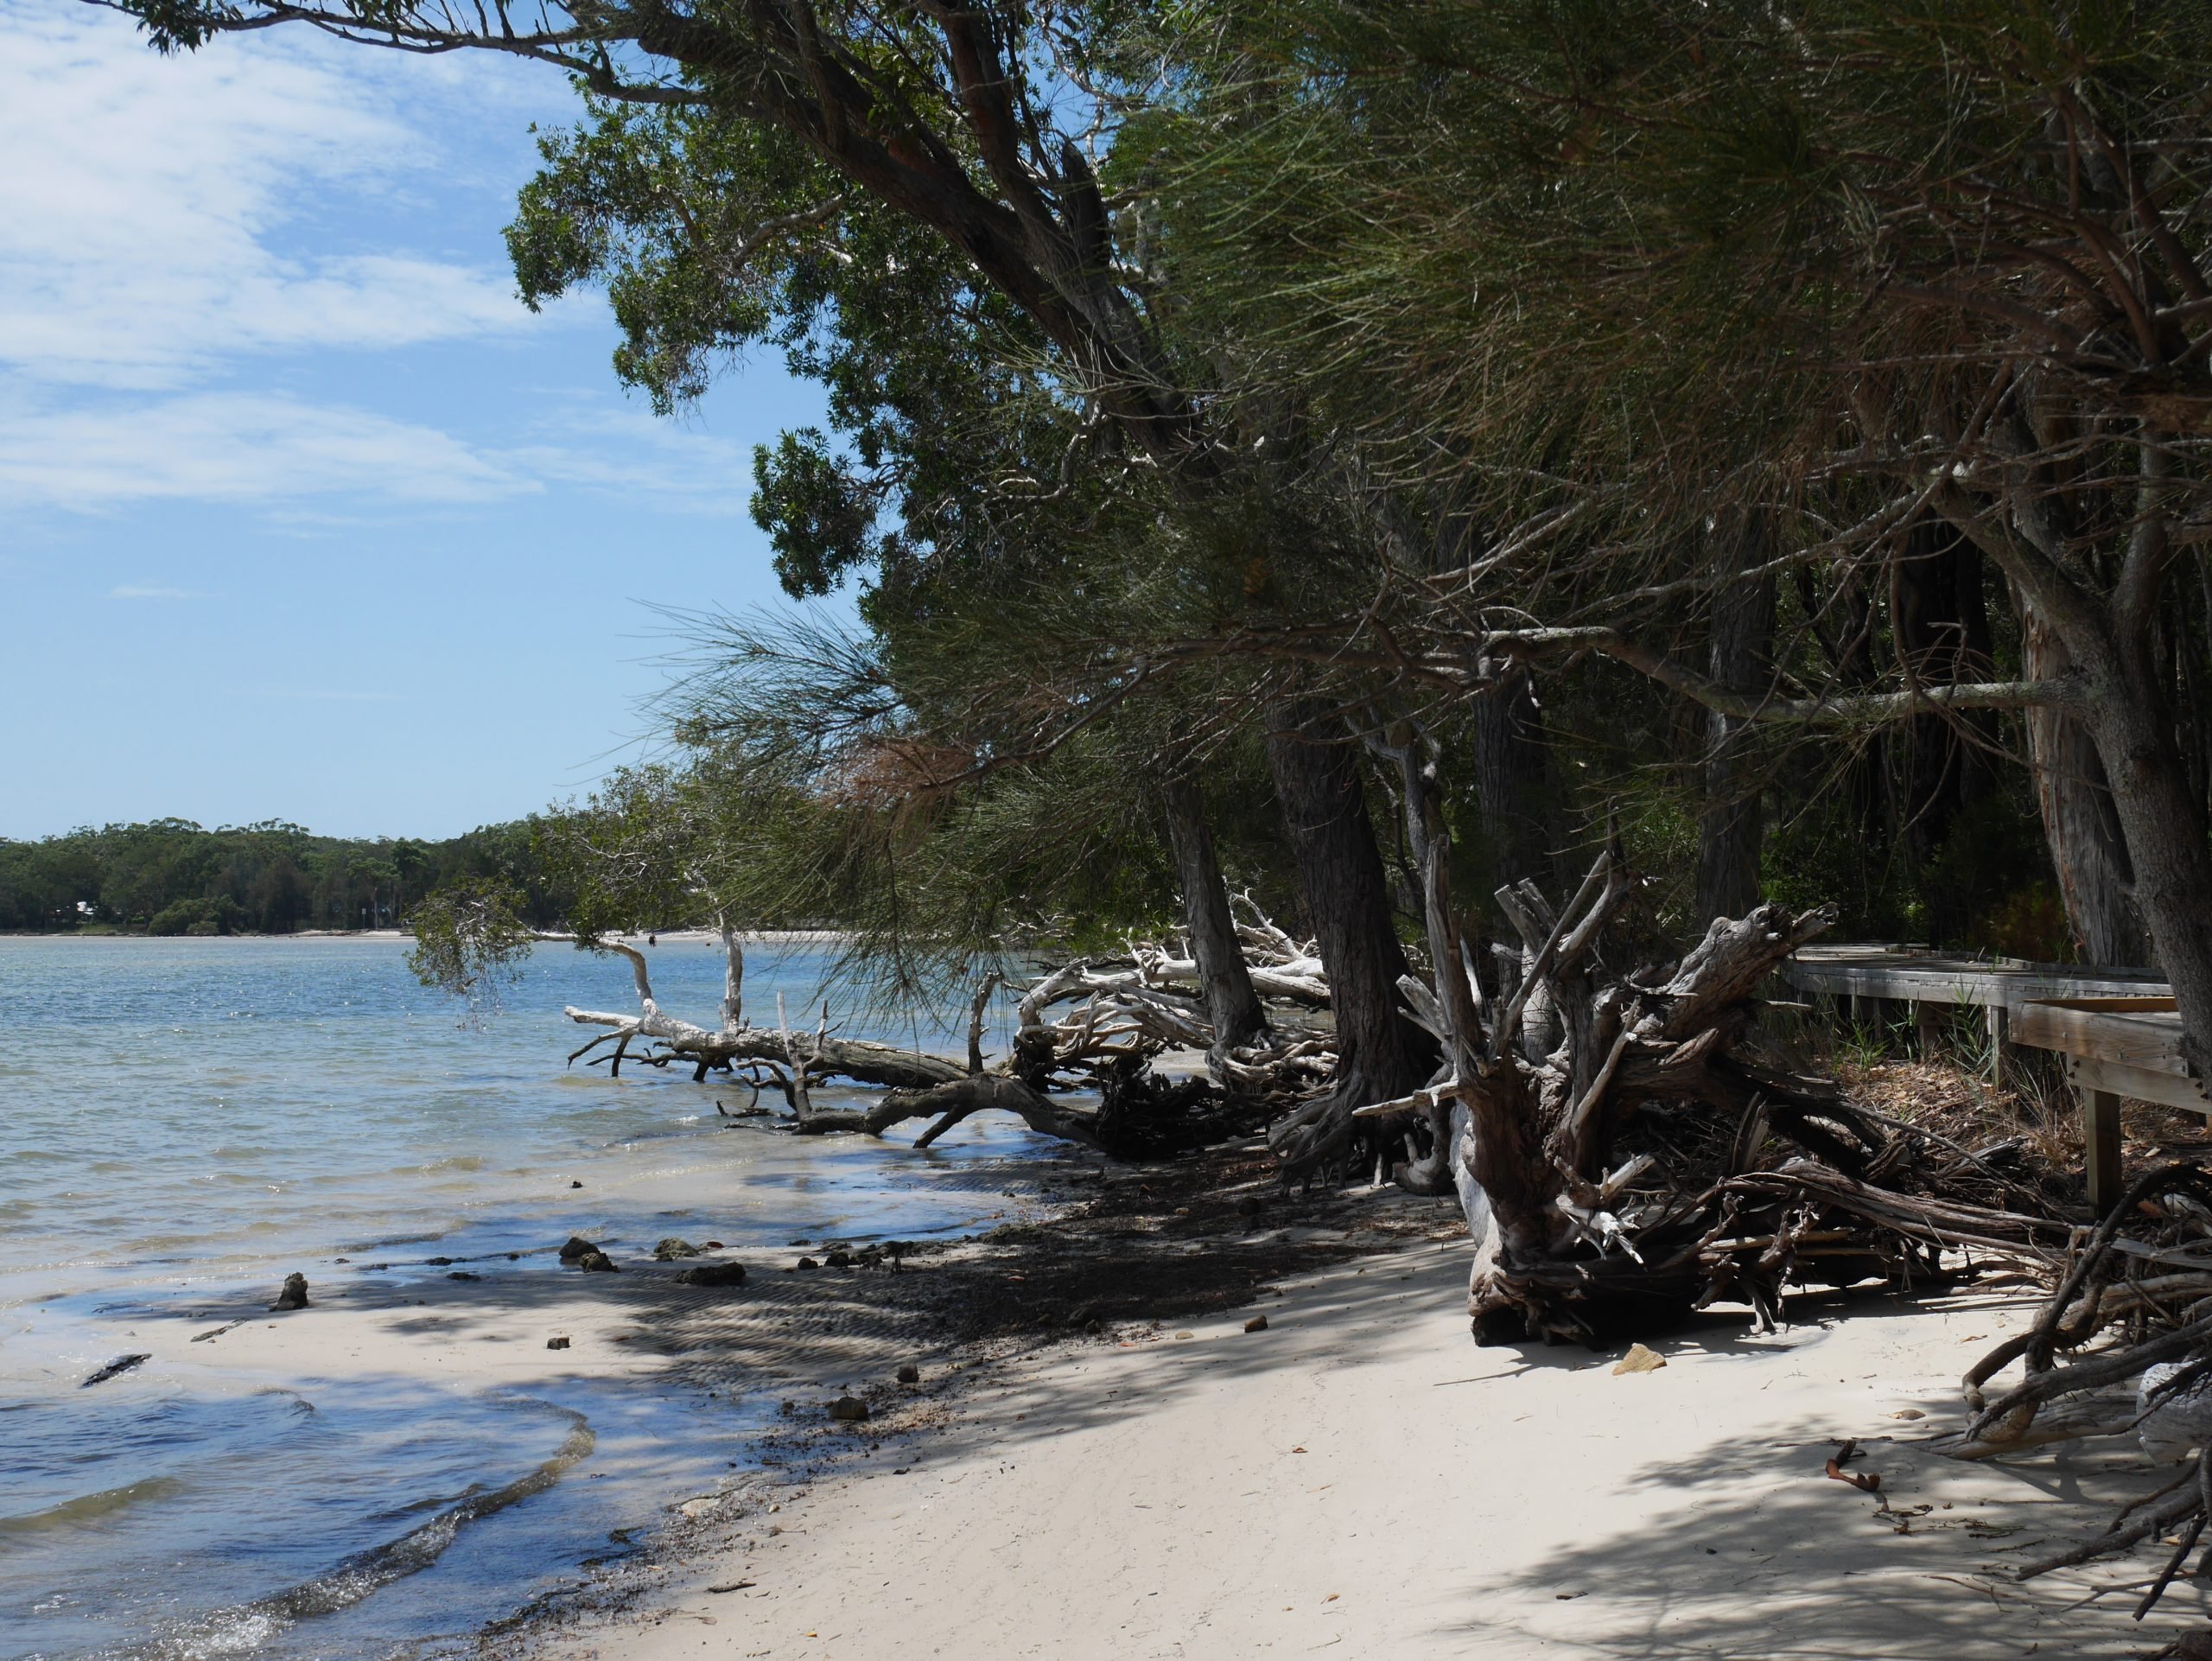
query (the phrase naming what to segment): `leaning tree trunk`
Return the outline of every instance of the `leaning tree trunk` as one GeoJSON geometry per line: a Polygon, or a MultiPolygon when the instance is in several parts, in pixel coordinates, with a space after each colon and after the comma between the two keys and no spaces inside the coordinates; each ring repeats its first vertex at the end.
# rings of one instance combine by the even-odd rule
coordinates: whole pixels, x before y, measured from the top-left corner
{"type": "MultiPolygon", "coordinates": [[[[2136,895],[2136,875],[2114,795],[2100,754],[2101,738],[2070,710],[2061,706],[2031,709],[2025,717],[2038,809],[2070,930],[2084,962],[2106,966],[2143,965],[2152,959],[2136,895]]],[[[2067,647],[2031,608],[2022,608],[2022,665],[2027,678],[2063,680],[2074,667],[2067,647]]]]}
{"type": "Polygon", "coordinates": [[[1395,930],[1389,887],[1353,754],[1343,737],[1328,730],[1325,715],[1311,705],[1286,705],[1271,710],[1268,748],[1270,767],[1305,900],[1328,977],[1338,1047],[1338,1070],[1332,1091],[1275,1126],[1270,1142],[1290,1170],[1308,1170],[1344,1154],[1355,1138],[1354,1109],[1407,1094],[1428,1077],[1434,1065],[1434,1050],[1422,1032],[1401,1016],[1398,982],[1408,966],[1395,930]]]}
{"type": "MultiPolygon", "coordinates": [[[[1266,1017],[1248,967],[1213,844],[1202,789],[1197,780],[1186,775],[1171,780],[1165,792],[1172,843],[1186,921],[1206,1010],[1215,1034],[1212,1055],[1248,1045],[1266,1028],[1266,1017]]],[[[1217,1060],[1213,1068],[1218,1076],[1222,1070],[1217,1060]]]]}
{"type": "MultiPolygon", "coordinates": [[[[1759,769],[1748,745],[1751,724],[1715,711],[1708,712],[1704,786],[1705,805],[1700,818],[1696,914],[1700,920],[1744,916],[1758,904],[1764,825],[1759,769]]],[[[1770,683],[1777,587],[1770,575],[1726,582],[1713,595],[1710,660],[1713,682],[1730,691],[1756,693],[1770,683]]],[[[1732,546],[1732,561],[1740,550],[1732,546]]]]}
{"type": "Polygon", "coordinates": [[[2199,1079],[2212,1077],[2212,850],[2202,806],[2188,787],[2187,770],[2168,721],[2146,682],[2123,672],[2094,689],[2092,729],[2109,781],[2113,805],[2132,858],[2135,902],[2147,926],[2158,963],[2172,987],[2183,1030],[2182,1047],[2186,1060],[2199,1079]]]}

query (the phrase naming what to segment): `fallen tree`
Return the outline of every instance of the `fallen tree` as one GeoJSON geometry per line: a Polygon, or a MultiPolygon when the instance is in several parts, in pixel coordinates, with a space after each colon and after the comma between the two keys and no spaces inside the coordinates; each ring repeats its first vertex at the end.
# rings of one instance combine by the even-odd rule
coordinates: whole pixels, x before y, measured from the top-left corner
{"type": "MultiPolygon", "coordinates": [[[[1398,1122],[1406,1134],[1400,1181],[1421,1192],[1456,1188],[1477,1248],[1468,1301],[1475,1336],[1485,1342],[1526,1337],[1599,1342],[1722,1299],[1745,1302],[1770,1324],[1789,1282],[1845,1284],[1875,1276],[1909,1285],[1942,1279],[1956,1244],[2040,1261],[2065,1243],[2069,1222],[2002,1177],[1984,1160],[1851,1103],[1833,1082],[1795,1073],[1758,1038],[1759,988],[1784,958],[1828,926],[1828,914],[1761,905],[1740,920],[1715,919],[1702,940],[1670,968],[1612,969],[1600,951],[1605,932],[1638,885],[1614,841],[1600,851],[1575,894],[1556,911],[1533,881],[1498,888],[1496,903],[1522,938],[1493,996],[1487,999],[1450,885],[1451,845],[1432,747],[1415,722],[1376,719],[1366,741],[1398,772],[1408,851],[1422,888],[1429,979],[1401,981],[1408,1008],[1436,1038],[1444,1060],[1428,1084],[1408,1096],[1357,1107],[1351,1117],[1398,1122]]],[[[1270,1136],[1291,1153],[1340,1134],[1335,1102],[1321,1100],[1292,1115],[1270,1136]]]]}
{"type": "MultiPolygon", "coordinates": [[[[1199,974],[1185,940],[1129,940],[1127,958],[1058,965],[1020,991],[1013,1053],[995,1071],[984,1068],[982,1041],[987,1008],[1001,977],[988,976],[970,1005],[967,1066],[923,1051],[833,1035],[826,1009],[812,1034],[793,1034],[779,996],[776,1027],[748,1023],[742,1002],[744,951],[735,931],[721,928],[726,984],[717,1026],[710,1029],[666,1013],[655,996],[645,954],[616,939],[590,943],[628,961],[639,1003],[635,1013],[565,1008],[569,1021],[606,1029],[568,1056],[570,1065],[590,1056],[618,1077],[623,1064],[690,1068],[696,1081],[718,1072],[784,1094],[800,1134],[881,1134],[916,1117],[936,1120],[915,1144],[926,1147],[961,1121],[981,1111],[1010,1111],[1037,1130],[1123,1158],[1163,1157],[1251,1131],[1284,1099],[1325,1083],[1335,1066],[1334,1041],[1325,1024],[1282,1008],[1248,1044],[1217,1050],[1200,997],[1188,988],[1199,974]],[[1225,1082],[1161,1078],[1149,1064],[1171,1048],[1210,1052],[1209,1064],[1225,1082]],[[888,1088],[867,1107],[817,1107],[812,1092],[831,1080],[888,1088]]],[[[1294,941],[1245,901],[1249,916],[1236,926],[1255,988],[1300,1006],[1326,1002],[1329,990],[1311,944],[1294,941]]]]}
{"type": "MultiPolygon", "coordinates": [[[[744,1064],[788,1065],[790,1041],[785,1030],[748,1025],[744,1019],[741,994],[744,964],[742,946],[734,931],[720,929],[727,964],[720,1024],[712,1031],[663,1013],[653,994],[646,959],[637,949],[617,941],[600,940],[597,946],[625,957],[631,967],[640,1007],[634,1015],[565,1007],[564,1015],[575,1023],[609,1029],[569,1055],[570,1064],[611,1042],[610,1072],[617,1077],[625,1059],[659,1067],[679,1062],[692,1066],[695,1079],[703,1080],[710,1071],[732,1072],[744,1064]],[[642,1037],[650,1047],[632,1058],[628,1047],[642,1037]]],[[[957,1064],[922,1052],[871,1041],[834,1037],[819,1033],[807,1064],[818,1077],[842,1076],[861,1084],[923,1090],[962,1078],[957,1064]]]]}

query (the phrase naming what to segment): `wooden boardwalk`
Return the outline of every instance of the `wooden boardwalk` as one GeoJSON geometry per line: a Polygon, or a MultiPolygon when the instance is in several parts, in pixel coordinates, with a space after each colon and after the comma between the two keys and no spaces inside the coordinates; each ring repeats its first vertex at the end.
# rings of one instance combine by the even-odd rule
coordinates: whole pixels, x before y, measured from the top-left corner
{"type": "Polygon", "coordinates": [[[1975,1006],[1986,1011],[1993,1070],[2001,1074],[2005,1047],[2011,1043],[2059,1053],[2082,1105],[2089,1203],[2101,1212],[2116,1200],[2122,1188],[2119,1109],[2122,1098],[2136,1098],[2212,1115],[2206,1082],[2190,1074],[2179,1053],[2180,1025],[2168,985],[2152,971],[2103,969],[1995,958],[1950,957],[1907,946],[1859,944],[1808,946],[1783,967],[1783,977],[1798,990],[1853,1001],[1855,1014],[1865,999],[1911,1005],[1923,1043],[1935,1034],[1940,1006],[1975,1006]]]}

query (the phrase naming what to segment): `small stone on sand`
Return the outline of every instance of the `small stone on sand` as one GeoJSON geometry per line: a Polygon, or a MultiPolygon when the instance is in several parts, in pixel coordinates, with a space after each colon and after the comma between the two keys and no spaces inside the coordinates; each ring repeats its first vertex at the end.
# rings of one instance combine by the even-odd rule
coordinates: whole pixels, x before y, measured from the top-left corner
{"type": "Polygon", "coordinates": [[[831,1420],[844,1422],[855,1422],[865,1421],[870,1416],[869,1410],[866,1403],[856,1397],[848,1396],[840,1397],[830,1404],[828,1410],[831,1420]]]}
{"type": "Polygon", "coordinates": [[[118,1357],[101,1367],[81,1381],[80,1387],[91,1387],[131,1371],[152,1358],[149,1352],[134,1352],[118,1357]]]}
{"type": "Polygon", "coordinates": [[[550,1350],[565,1350],[570,1347],[571,1340],[568,1336],[556,1336],[547,1340],[545,1347],[550,1350]]]}
{"type": "Polygon", "coordinates": [[[1243,1331],[1249,1333],[1268,1331],[1269,1323],[1266,1316],[1262,1314],[1252,1317],[1244,1323],[1243,1331]]]}
{"type": "Polygon", "coordinates": [[[1907,1408],[1894,1412],[1891,1416],[1896,1420],[1917,1420],[1924,1418],[1926,1415],[1921,1409],[1907,1408]]]}
{"type": "Polygon", "coordinates": [[[1634,1343],[1622,1360],[1611,1370],[1616,1376],[1651,1371],[1665,1367],[1668,1364],[1664,1358],[1640,1343],[1634,1343]]]}
{"type": "Polygon", "coordinates": [[[676,1278],[680,1284],[716,1287],[735,1287],[746,1284],[747,1272],[742,1264],[733,1263],[699,1265],[680,1271],[676,1278]]]}
{"type": "Polygon", "coordinates": [[[898,1383],[908,1385],[918,1384],[920,1381],[920,1373],[918,1368],[912,1364],[902,1365],[897,1371],[896,1378],[898,1383]]]}

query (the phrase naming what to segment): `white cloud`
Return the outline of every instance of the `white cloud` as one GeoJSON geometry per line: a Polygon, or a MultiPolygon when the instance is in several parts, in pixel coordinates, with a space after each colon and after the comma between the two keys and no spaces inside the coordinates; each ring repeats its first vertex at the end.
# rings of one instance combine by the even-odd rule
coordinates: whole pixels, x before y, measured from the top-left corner
{"type": "MultiPolygon", "coordinates": [[[[352,511],[332,513],[306,505],[310,499],[346,498],[381,505],[467,506],[564,489],[650,503],[656,512],[728,517],[745,511],[751,489],[751,444],[586,397],[537,418],[532,442],[499,447],[480,445],[435,427],[275,393],[194,392],[171,396],[73,391],[65,398],[0,394],[0,505],[99,513],[146,501],[183,500],[250,506],[303,525],[353,523],[352,511]]],[[[156,585],[124,584],[110,591],[111,599],[178,600],[207,596],[156,585]]]]}
{"type": "MultiPolygon", "coordinates": [[[[95,8],[0,0],[0,505],[101,514],[160,500],[236,506],[296,526],[354,521],[367,506],[484,504],[552,490],[626,498],[660,512],[727,516],[741,512],[750,491],[751,445],[656,417],[607,393],[541,390],[523,421],[497,432],[434,350],[441,343],[512,336],[534,324],[486,239],[527,167],[524,128],[574,108],[558,76],[481,56],[429,61],[332,43],[303,29],[217,40],[199,53],[160,58],[124,16],[95,8]],[[372,378],[331,353],[405,348],[372,378]],[[346,387],[334,404],[299,388],[346,387]],[[434,245],[461,240],[466,258],[434,245]]],[[[149,583],[116,589],[115,599],[182,599],[149,583]]],[[[596,316],[602,302],[581,296],[563,310],[596,316]]]]}
{"type": "Polygon", "coordinates": [[[200,393],[166,398],[103,399],[71,407],[41,407],[27,400],[0,404],[0,500],[24,506],[96,511],[154,498],[263,505],[310,496],[344,494],[424,504],[474,504],[538,492],[537,481],[442,430],[354,409],[308,404],[281,394],[200,393]]]}
{"type": "Polygon", "coordinates": [[[512,331],[531,323],[504,270],[380,247],[332,253],[361,239],[350,225],[411,176],[446,188],[455,163],[423,137],[426,114],[482,131],[481,105],[500,105],[505,85],[496,73],[474,75],[464,89],[448,72],[393,82],[395,66],[308,39],[219,40],[199,54],[160,59],[123,16],[86,7],[35,10],[18,0],[0,0],[0,360],[35,380],[143,389],[181,387],[244,353],[330,347],[386,347],[512,331]],[[318,252],[286,247],[294,219],[313,212],[318,252]]]}
{"type": "Polygon", "coordinates": [[[176,588],[134,584],[123,584],[112,588],[109,592],[108,598],[129,601],[185,601],[208,598],[207,595],[200,591],[176,588]]]}

